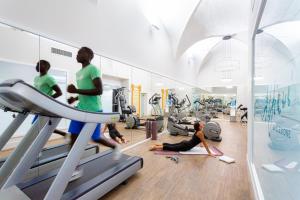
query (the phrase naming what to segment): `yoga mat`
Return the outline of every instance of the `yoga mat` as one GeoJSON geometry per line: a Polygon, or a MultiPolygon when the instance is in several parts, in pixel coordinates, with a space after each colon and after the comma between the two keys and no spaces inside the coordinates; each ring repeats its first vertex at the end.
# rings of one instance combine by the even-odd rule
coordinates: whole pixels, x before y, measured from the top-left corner
{"type": "Polygon", "coordinates": [[[222,156],[225,154],[223,152],[216,147],[215,146],[211,146],[213,147],[210,147],[210,151],[211,149],[214,153],[214,155],[218,156],[222,156]]]}
{"type": "MultiPolygon", "coordinates": [[[[206,155],[208,154],[205,148],[203,147],[194,147],[194,148],[188,151],[179,152],[180,154],[187,155],[206,155]]],[[[214,146],[210,147],[209,147],[211,152],[216,156],[222,156],[223,154],[223,152],[222,152],[214,146]]]]}
{"type": "Polygon", "coordinates": [[[180,153],[179,152],[171,151],[160,151],[158,150],[153,152],[155,153],[153,154],[158,155],[180,155],[180,153]]]}
{"type": "MultiPolygon", "coordinates": [[[[182,152],[166,151],[154,151],[154,154],[157,155],[207,155],[207,153],[204,147],[195,147],[189,151],[182,152]]],[[[214,154],[214,155],[218,156],[222,156],[223,154],[217,147],[213,146],[209,148],[214,154]]]]}
{"type": "Polygon", "coordinates": [[[292,172],[297,172],[295,171],[299,170],[299,162],[294,160],[288,159],[281,159],[273,163],[277,166],[281,168],[292,172]]]}

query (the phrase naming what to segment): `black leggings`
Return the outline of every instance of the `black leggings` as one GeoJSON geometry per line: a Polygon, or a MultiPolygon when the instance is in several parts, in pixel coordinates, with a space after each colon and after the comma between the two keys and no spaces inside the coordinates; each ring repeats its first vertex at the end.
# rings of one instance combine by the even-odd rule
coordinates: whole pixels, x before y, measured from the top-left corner
{"type": "Polygon", "coordinates": [[[187,141],[181,141],[183,142],[173,144],[167,143],[163,143],[163,150],[172,151],[187,151],[193,148],[195,146],[192,146],[188,144],[187,145],[187,141]]]}
{"type": "Polygon", "coordinates": [[[248,112],[247,114],[247,111],[241,116],[241,120],[243,120],[243,118],[246,118],[247,121],[248,112]]]}
{"type": "Polygon", "coordinates": [[[117,137],[121,139],[122,139],[123,135],[122,135],[116,130],[112,130],[108,132],[110,133],[109,134],[112,139],[116,139],[117,137]]]}

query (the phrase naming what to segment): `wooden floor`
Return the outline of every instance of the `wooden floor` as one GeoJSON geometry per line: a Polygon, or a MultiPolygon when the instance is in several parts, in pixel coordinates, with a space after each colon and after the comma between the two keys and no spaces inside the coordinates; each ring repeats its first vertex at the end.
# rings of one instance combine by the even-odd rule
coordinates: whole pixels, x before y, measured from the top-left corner
{"type": "MultiPolygon", "coordinates": [[[[106,200],[143,199],[162,199],[213,200],[244,200],[253,199],[247,167],[246,158],[247,143],[246,132],[246,127],[242,127],[239,123],[231,123],[222,119],[217,121],[221,124],[223,141],[219,143],[210,142],[210,144],[216,146],[227,155],[236,159],[236,163],[232,164],[227,164],[220,161],[218,159],[205,156],[190,156],[192,155],[179,156],[179,163],[177,164],[161,155],[155,155],[147,149],[151,146],[151,144],[162,142],[176,142],[190,138],[178,136],[176,137],[164,134],[156,141],[149,141],[126,151],[125,154],[140,156],[144,158],[144,168],[135,175],[131,177],[126,185],[120,185],[105,196],[100,199],[106,200]]],[[[144,130],[122,130],[123,124],[119,124],[119,128],[127,139],[131,139],[130,143],[122,145],[123,148],[143,140],[145,136],[144,130]]],[[[57,140],[47,144],[47,146],[64,142],[62,140],[57,140]]],[[[0,152],[0,157],[6,156],[10,151],[0,152]]],[[[105,147],[100,146],[101,151],[105,150],[105,147]]]]}
{"type": "MultiPolygon", "coordinates": [[[[150,141],[126,151],[127,154],[141,156],[144,160],[144,168],[131,178],[126,185],[121,185],[113,190],[101,199],[109,200],[138,199],[163,199],[214,200],[244,200],[253,199],[249,177],[247,168],[246,157],[247,142],[246,137],[246,128],[237,123],[232,123],[223,121],[219,121],[222,127],[223,142],[219,143],[210,143],[216,146],[226,154],[236,159],[236,163],[232,164],[227,164],[218,160],[218,159],[205,156],[179,156],[179,163],[177,164],[161,155],[154,155],[153,152],[148,151],[149,146],[156,142],[150,141]]],[[[158,142],[176,142],[187,138],[179,136],[175,137],[167,135],[163,135],[158,142]]]]}

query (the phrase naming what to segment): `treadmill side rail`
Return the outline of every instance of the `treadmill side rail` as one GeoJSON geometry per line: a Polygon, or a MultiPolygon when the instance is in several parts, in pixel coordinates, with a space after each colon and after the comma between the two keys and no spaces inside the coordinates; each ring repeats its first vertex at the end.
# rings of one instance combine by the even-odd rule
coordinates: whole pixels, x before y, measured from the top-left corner
{"type": "Polygon", "coordinates": [[[63,194],[66,187],[67,187],[68,183],[72,176],[72,174],[75,170],[77,166],[84,151],[84,149],[93,133],[97,125],[96,123],[86,123],[80,133],[67,157],[58,173],[44,199],[47,200],[56,200],[60,199],[63,194]]]}
{"type": "Polygon", "coordinates": [[[52,133],[60,122],[61,118],[49,118],[49,123],[45,125],[38,135],[27,150],[18,164],[3,186],[3,188],[7,188],[17,184],[21,182],[25,174],[31,167],[35,162],[35,161],[42,149],[45,144],[46,144],[52,133]]]}
{"type": "Polygon", "coordinates": [[[20,126],[24,121],[28,115],[28,111],[27,113],[19,113],[17,116],[10,124],[5,130],[0,137],[0,152],[15,132],[20,126]]]}
{"type": "Polygon", "coordinates": [[[15,186],[11,186],[13,187],[10,187],[6,189],[0,190],[0,195],[1,199],[8,200],[29,200],[31,199],[17,187],[15,186]]]}
{"type": "Polygon", "coordinates": [[[15,168],[19,163],[27,150],[38,135],[40,130],[49,122],[49,118],[47,117],[39,117],[36,123],[33,124],[29,130],[20,143],[10,156],[8,158],[3,165],[0,170],[0,184],[2,189],[3,184],[5,183],[15,168]]]}

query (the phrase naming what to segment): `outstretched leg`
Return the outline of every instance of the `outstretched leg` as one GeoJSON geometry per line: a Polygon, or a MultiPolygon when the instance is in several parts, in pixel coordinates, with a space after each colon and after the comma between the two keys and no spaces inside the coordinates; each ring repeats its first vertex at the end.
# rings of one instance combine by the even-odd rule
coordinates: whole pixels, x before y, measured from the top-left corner
{"type": "Polygon", "coordinates": [[[113,149],[116,148],[117,145],[111,142],[106,139],[102,138],[98,138],[100,139],[93,139],[94,142],[98,143],[111,148],[113,149]]]}
{"type": "Polygon", "coordinates": [[[161,144],[156,144],[152,146],[151,146],[149,150],[152,151],[159,150],[163,150],[163,145],[161,144]]]}
{"type": "Polygon", "coordinates": [[[118,160],[120,159],[122,155],[120,151],[120,148],[118,144],[115,144],[103,138],[99,138],[97,139],[93,139],[94,142],[99,143],[103,145],[111,148],[114,149],[113,154],[113,158],[114,160],[118,160]]]}

